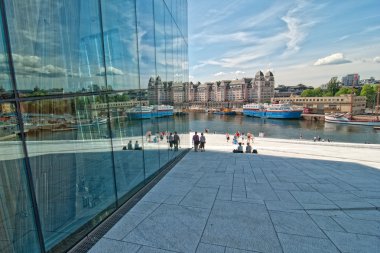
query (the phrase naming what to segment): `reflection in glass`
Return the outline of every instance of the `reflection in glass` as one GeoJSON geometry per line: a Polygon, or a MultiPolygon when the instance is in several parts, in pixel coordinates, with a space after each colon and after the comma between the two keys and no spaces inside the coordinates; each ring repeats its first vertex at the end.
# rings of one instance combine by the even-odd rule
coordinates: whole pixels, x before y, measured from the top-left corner
{"type": "Polygon", "coordinates": [[[14,97],[13,90],[10,80],[9,71],[8,58],[8,54],[4,53],[6,52],[4,41],[3,28],[2,30],[3,25],[1,15],[0,13],[0,29],[1,27],[0,36],[0,99],[5,99],[14,97]]]}
{"type": "Polygon", "coordinates": [[[39,246],[31,202],[26,177],[22,144],[19,138],[19,130],[18,123],[15,112],[15,105],[10,103],[0,104],[0,198],[0,252],[40,252],[39,246]]]}
{"type": "MultiPolygon", "coordinates": [[[[149,89],[155,87],[157,81],[161,78],[157,78],[156,72],[155,49],[155,41],[154,18],[154,13],[153,9],[154,1],[150,0],[145,1],[136,1],[137,19],[137,24],[139,56],[140,89],[148,89],[148,99],[150,105],[154,104],[155,96],[152,96],[152,93],[149,93],[149,89]]],[[[151,119],[140,120],[144,137],[144,152],[145,172],[146,178],[160,169],[160,159],[159,146],[157,134],[159,130],[157,118],[149,118],[151,119]]]]}
{"type": "MultiPolygon", "coordinates": [[[[64,99],[31,101],[21,103],[21,109],[27,134],[26,141],[34,183],[41,224],[47,249],[51,249],[54,245],[69,235],[73,235],[76,230],[90,221],[96,216],[102,213],[109,213],[115,206],[115,198],[110,136],[107,125],[106,109],[97,107],[100,97],[90,96],[64,99]]],[[[89,223],[86,229],[91,229],[98,221],[89,223]]]]}
{"type": "Polygon", "coordinates": [[[106,68],[107,85],[113,89],[123,91],[117,94],[110,94],[108,97],[109,107],[111,115],[111,127],[115,164],[117,192],[119,198],[126,197],[131,190],[145,180],[144,170],[143,151],[134,149],[137,144],[141,148],[143,143],[141,124],[140,121],[131,119],[130,111],[139,107],[142,101],[147,101],[143,93],[139,90],[138,69],[137,41],[135,14],[135,0],[108,0],[102,2],[102,12],[106,68]]]}
{"type": "MultiPolygon", "coordinates": [[[[98,0],[79,1],[74,0],[64,1],[64,5],[61,1],[39,0],[12,0],[6,1],[6,9],[15,70],[17,83],[20,96],[36,96],[53,95],[77,92],[95,92],[108,89],[104,84],[103,51],[102,53],[98,0]]],[[[112,71],[118,76],[122,72],[115,67],[112,71]]]]}
{"type": "Polygon", "coordinates": [[[188,147],[188,117],[182,116],[177,118],[158,111],[158,106],[173,106],[173,87],[184,87],[183,82],[187,80],[187,36],[183,35],[185,0],[175,0],[69,0],[61,1],[39,0],[5,0],[4,4],[12,52],[15,80],[13,85],[9,76],[8,58],[3,33],[0,33],[0,99],[8,99],[0,108],[0,202],[0,252],[39,252],[41,247],[48,251],[66,251],[128,199],[168,162],[181,152],[169,151],[168,134],[177,131],[180,137],[182,148],[188,147]],[[16,117],[16,101],[21,117],[24,131],[21,135],[16,117]],[[31,203],[30,189],[34,190],[37,203],[31,203]],[[36,224],[33,218],[38,212],[41,225],[36,224]],[[22,145],[26,145],[28,157],[24,157],[22,145]],[[18,90],[19,98],[14,99],[13,88],[18,90]],[[43,235],[43,243],[38,243],[37,234],[43,235]],[[142,117],[143,107],[148,116],[142,117]]]}
{"type": "MultiPolygon", "coordinates": [[[[155,56],[156,64],[156,75],[160,78],[161,82],[156,82],[157,96],[152,102],[156,105],[168,105],[170,102],[170,91],[172,86],[172,82],[167,79],[166,64],[166,54],[165,31],[165,27],[166,15],[165,17],[166,6],[162,0],[160,1],[154,1],[154,24],[155,32],[156,58],[155,56]]],[[[159,138],[160,162],[160,168],[167,163],[169,159],[169,154],[168,143],[166,139],[168,128],[167,123],[168,117],[157,118],[158,124],[158,130],[157,137],[159,138]]]]}

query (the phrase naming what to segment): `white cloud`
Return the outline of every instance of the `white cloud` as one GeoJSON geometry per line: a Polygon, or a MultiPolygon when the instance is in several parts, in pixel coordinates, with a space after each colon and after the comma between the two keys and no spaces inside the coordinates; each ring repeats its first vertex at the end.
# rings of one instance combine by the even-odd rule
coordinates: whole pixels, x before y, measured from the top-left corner
{"type": "MultiPolygon", "coordinates": [[[[46,65],[42,65],[40,57],[31,55],[26,55],[12,54],[13,62],[15,68],[16,74],[21,75],[37,75],[43,77],[61,77],[67,75],[67,69],[63,68],[50,64],[46,65]]],[[[0,69],[8,69],[7,64],[6,66],[5,56],[1,56],[0,59],[1,60],[0,69]]]]}
{"type": "Polygon", "coordinates": [[[343,54],[341,53],[336,53],[331,55],[330,55],[326,57],[318,59],[314,64],[315,66],[326,65],[333,65],[349,63],[352,61],[345,59],[343,54]]]}
{"type": "Polygon", "coordinates": [[[218,77],[216,76],[222,76],[227,74],[224,72],[217,72],[219,73],[215,73],[214,76],[218,77]]]}
{"type": "Polygon", "coordinates": [[[314,4],[310,2],[304,1],[297,1],[297,5],[289,10],[286,15],[280,19],[286,23],[288,30],[284,34],[288,40],[286,44],[286,50],[282,56],[287,56],[293,53],[297,53],[300,49],[300,45],[305,39],[309,32],[310,27],[318,23],[318,19],[314,13],[315,10],[323,8],[324,4],[314,4]]]}
{"type": "Polygon", "coordinates": [[[243,71],[238,70],[234,72],[231,72],[237,75],[241,74],[245,74],[245,72],[243,71]]]}
{"type": "MultiPolygon", "coordinates": [[[[106,69],[107,75],[111,76],[116,75],[124,75],[123,71],[121,71],[121,70],[114,67],[107,67],[106,69]]],[[[99,73],[97,75],[99,76],[103,76],[105,73],[105,69],[103,66],[101,69],[100,67],[99,73]]]]}
{"type": "Polygon", "coordinates": [[[378,57],[373,58],[373,61],[377,63],[380,63],[380,56],[376,56],[378,57]]]}
{"type": "Polygon", "coordinates": [[[335,41],[337,42],[345,40],[349,38],[350,37],[352,36],[350,35],[343,35],[345,36],[341,36],[338,40],[335,41]]]}

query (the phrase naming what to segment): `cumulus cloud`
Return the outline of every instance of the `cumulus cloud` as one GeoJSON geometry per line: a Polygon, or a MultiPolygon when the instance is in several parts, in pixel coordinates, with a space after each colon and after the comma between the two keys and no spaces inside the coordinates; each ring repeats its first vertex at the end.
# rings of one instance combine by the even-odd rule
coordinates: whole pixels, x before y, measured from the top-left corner
{"type": "Polygon", "coordinates": [[[124,75],[123,71],[121,71],[121,70],[114,67],[108,67],[106,68],[106,72],[104,66],[103,68],[102,66],[102,68],[100,68],[99,73],[96,75],[100,76],[104,76],[107,71],[107,75],[112,76],[120,75],[124,75]]]}
{"type": "Polygon", "coordinates": [[[318,59],[314,64],[315,66],[326,65],[335,65],[348,63],[352,62],[349,60],[344,58],[344,55],[341,53],[337,53],[330,55],[326,57],[318,59]]]}
{"type": "Polygon", "coordinates": [[[380,56],[378,56],[374,58],[373,61],[377,63],[380,63],[380,56]]]}
{"type": "Polygon", "coordinates": [[[241,74],[245,74],[245,72],[244,71],[236,70],[238,71],[232,72],[237,75],[241,74]]]}
{"type": "MultiPolygon", "coordinates": [[[[46,65],[42,65],[40,57],[31,55],[26,55],[12,54],[13,61],[16,73],[16,74],[21,75],[36,75],[44,77],[60,77],[68,75],[66,69],[50,64],[46,65]]],[[[0,55],[0,66],[1,70],[8,70],[7,60],[5,55],[0,55]]]]}
{"type": "Polygon", "coordinates": [[[226,73],[224,72],[217,72],[219,73],[216,73],[213,75],[217,77],[218,76],[226,75],[226,73]]]}

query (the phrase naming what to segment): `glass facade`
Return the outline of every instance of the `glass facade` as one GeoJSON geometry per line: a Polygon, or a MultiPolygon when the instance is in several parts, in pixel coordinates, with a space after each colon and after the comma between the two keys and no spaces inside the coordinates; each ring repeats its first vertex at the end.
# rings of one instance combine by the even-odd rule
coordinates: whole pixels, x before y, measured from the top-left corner
{"type": "Polygon", "coordinates": [[[0,22],[0,245],[0,252],[65,252],[117,209],[173,159],[189,146],[189,124],[187,116],[174,121],[173,116],[157,117],[154,113],[154,107],[171,105],[163,100],[151,100],[148,96],[148,85],[150,80],[161,80],[164,85],[188,83],[187,27],[187,0],[181,0],[27,0],[0,0],[1,15],[0,22]],[[181,148],[177,151],[169,150],[168,137],[171,132],[178,132],[181,148]],[[143,119],[134,116],[143,115],[147,107],[151,116],[143,119]]]}

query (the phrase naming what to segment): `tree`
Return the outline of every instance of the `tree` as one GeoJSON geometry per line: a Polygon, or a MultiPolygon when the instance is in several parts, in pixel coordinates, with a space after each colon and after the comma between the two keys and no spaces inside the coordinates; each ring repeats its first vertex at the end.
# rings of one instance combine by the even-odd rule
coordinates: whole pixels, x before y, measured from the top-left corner
{"type": "Polygon", "coordinates": [[[361,96],[365,96],[366,98],[366,105],[368,108],[372,108],[375,103],[376,93],[375,87],[369,84],[365,84],[362,88],[360,95],[361,96]]]}
{"type": "Polygon", "coordinates": [[[301,97],[314,97],[315,94],[314,89],[306,89],[308,90],[305,90],[301,93],[301,97]]]}
{"type": "Polygon", "coordinates": [[[323,92],[321,88],[319,87],[317,88],[315,88],[314,91],[314,96],[317,97],[322,97],[323,96],[323,92]]]}
{"type": "Polygon", "coordinates": [[[352,92],[352,88],[346,87],[341,87],[338,92],[335,93],[335,96],[338,96],[346,94],[351,94],[352,92]]]}
{"type": "Polygon", "coordinates": [[[329,91],[325,91],[323,94],[323,97],[332,97],[335,95],[333,93],[329,91]]]}
{"type": "Polygon", "coordinates": [[[340,83],[338,80],[338,77],[332,77],[328,83],[327,84],[327,92],[329,92],[329,94],[335,94],[339,91],[340,83]]]}

